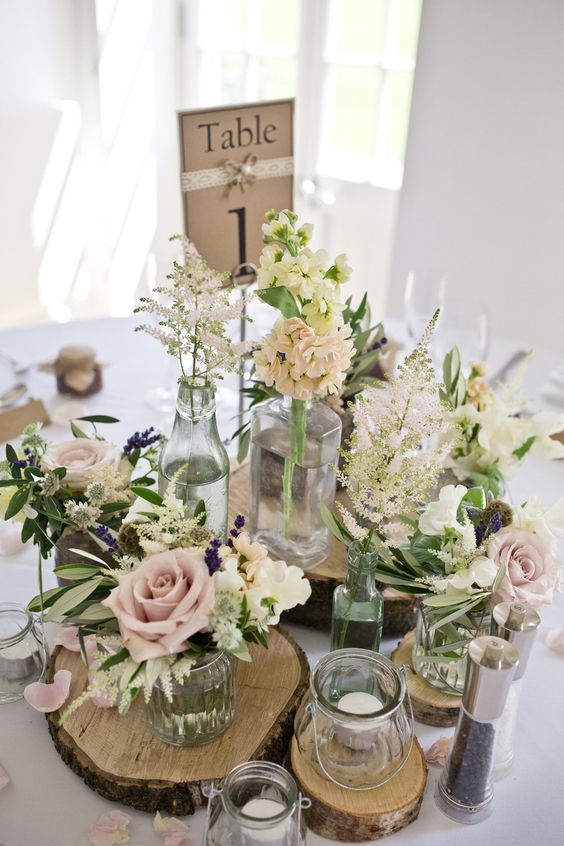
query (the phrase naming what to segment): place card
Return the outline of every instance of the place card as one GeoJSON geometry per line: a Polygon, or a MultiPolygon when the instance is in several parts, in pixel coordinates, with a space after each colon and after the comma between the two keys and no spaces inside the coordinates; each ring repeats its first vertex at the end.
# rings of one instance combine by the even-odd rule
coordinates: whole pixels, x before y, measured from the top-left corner
{"type": "Polygon", "coordinates": [[[5,443],[20,436],[26,425],[37,422],[42,422],[45,426],[51,422],[44,404],[41,400],[30,399],[25,405],[20,406],[4,411],[0,415],[0,443],[5,443]]]}

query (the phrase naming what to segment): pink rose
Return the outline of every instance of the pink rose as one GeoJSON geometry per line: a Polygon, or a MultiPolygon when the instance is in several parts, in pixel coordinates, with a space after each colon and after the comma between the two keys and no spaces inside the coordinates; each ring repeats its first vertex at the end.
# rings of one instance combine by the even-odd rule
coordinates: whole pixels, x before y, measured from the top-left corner
{"type": "Polygon", "coordinates": [[[487,549],[488,556],[499,566],[506,566],[507,574],[500,587],[493,597],[495,603],[505,601],[519,601],[529,603],[535,608],[552,601],[553,592],[559,580],[560,566],[550,553],[549,547],[540,536],[524,530],[506,527],[495,534],[487,549]]]}
{"type": "Polygon", "coordinates": [[[53,444],[48,447],[41,459],[41,469],[46,472],[50,472],[59,467],[63,467],[68,470],[63,482],[76,492],[84,491],[92,479],[93,471],[109,466],[118,471],[121,458],[121,452],[119,448],[103,441],[90,440],[86,438],[76,438],[74,439],[53,444]]]}
{"type": "Polygon", "coordinates": [[[186,640],[197,632],[207,629],[208,616],[214,605],[214,584],[204,560],[204,553],[199,550],[176,549],[148,556],[133,572],[117,576],[119,584],[102,603],[110,608],[117,618],[124,643],[134,661],[139,662],[153,658],[179,653],[185,649],[186,640]]]}

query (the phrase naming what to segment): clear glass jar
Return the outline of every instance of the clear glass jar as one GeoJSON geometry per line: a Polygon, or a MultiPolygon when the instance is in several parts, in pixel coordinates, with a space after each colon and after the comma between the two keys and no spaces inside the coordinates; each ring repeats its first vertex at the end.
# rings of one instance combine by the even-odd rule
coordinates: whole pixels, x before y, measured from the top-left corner
{"type": "Polygon", "coordinates": [[[216,418],[215,393],[210,387],[193,387],[181,381],[179,385],[175,418],[172,433],[162,449],[159,461],[159,493],[163,495],[174,476],[175,496],[184,503],[187,516],[192,516],[199,502],[204,501],[206,508],[206,524],[219,538],[227,535],[227,521],[229,474],[229,458],[219,435],[216,418]]]}
{"type": "Polygon", "coordinates": [[[211,790],[205,841],[206,846],[305,846],[306,831],[301,810],[310,804],[299,795],[294,778],[283,767],[267,762],[249,762],[240,765],[230,772],[224,781],[222,791],[211,790]]]}
{"type": "Polygon", "coordinates": [[[321,517],[320,507],[323,502],[329,509],[333,507],[337,480],[331,466],[337,464],[341,433],[340,417],[324,403],[316,401],[308,402],[283,397],[271,400],[253,409],[251,420],[251,497],[250,526],[253,537],[265,545],[274,556],[308,571],[326,559],[329,553],[330,535],[321,517]]]}
{"type": "Polygon", "coordinates": [[[378,552],[373,548],[368,552],[362,552],[360,541],[355,541],[349,545],[346,577],[344,583],[336,588],[333,595],[331,637],[331,651],[346,648],[360,648],[379,651],[383,623],[384,603],[382,595],[379,590],[375,572],[378,560],[378,552]]]}
{"type": "Polygon", "coordinates": [[[472,639],[482,635],[489,634],[491,626],[491,613],[485,608],[469,613],[463,617],[446,625],[441,625],[441,619],[445,614],[445,608],[433,608],[421,604],[418,611],[413,652],[413,668],[420,677],[432,686],[454,695],[462,695],[466,674],[466,656],[469,644],[472,639]]]}
{"type": "Polygon", "coordinates": [[[300,754],[322,776],[342,787],[359,790],[372,789],[386,782],[398,773],[409,756],[413,742],[413,717],[409,695],[405,701],[407,691],[404,672],[382,655],[364,649],[345,649],[330,653],[319,661],[310,678],[310,690],[300,705],[295,722],[295,734],[300,754]]]}
{"type": "Polygon", "coordinates": [[[49,656],[49,652],[42,625],[39,619],[30,614],[23,606],[13,603],[0,603],[0,704],[16,701],[22,698],[25,687],[33,682],[41,681],[45,674],[49,656]]]}
{"type": "Polygon", "coordinates": [[[159,680],[153,687],[149,701],[145,703],[145,713],[147,722],[153,734],[161,740],[172,745],[193,747],[210,743],[228,729],[234,717],[235,711],[235,695],[233,673],[233,657],[226,653],[220,652],[205,657],[193,667],[188,677],[181,683],[173,682],[171,686],[171,697],[168,698],[159,680]]]}

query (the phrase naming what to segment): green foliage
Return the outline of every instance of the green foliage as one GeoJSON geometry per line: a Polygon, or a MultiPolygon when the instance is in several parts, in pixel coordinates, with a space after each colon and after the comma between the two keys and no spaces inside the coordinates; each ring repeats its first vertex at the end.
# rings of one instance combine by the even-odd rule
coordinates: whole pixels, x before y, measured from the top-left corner
{"type": "Polygon", "coordinates": [[[258,290],[258,297],[267,304],[279,310],[284,318],[300,317],[300,312],[297,303],[292,293],[287,288],[280,286],[258,290]]]}

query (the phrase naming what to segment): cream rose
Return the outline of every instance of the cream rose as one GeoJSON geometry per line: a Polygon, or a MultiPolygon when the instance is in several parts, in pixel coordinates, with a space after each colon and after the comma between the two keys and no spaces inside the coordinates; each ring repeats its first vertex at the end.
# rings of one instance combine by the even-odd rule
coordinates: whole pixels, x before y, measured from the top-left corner
{"type": "Polygon", "coordinates": [[[117,618],[123,641],[133,660],[137,662],[181,652],[185,649],[187,640],[196,633],[208,629],[208,616],[213,607],[215,597],[214,584],[204,560],[204,553],[200,550],[177,549],[149,556],[132,572],[118,576],[119,584],[102,603],[111,609],[117,618]]]}
{"type": "Polygon", "coordinates": [[[78,438],[61,442],[49,446],[42,457],[40,465],[43,471],[50,472],[59,467],[64,467],[67,471],[64,481],[73,491],[80,492],[84,491],[92,479],[93,472],[97,470],[108,466],[114,468],[116,472],[120,469],[121,453],[119,448],[103,441],[91,440],[84,438],[78,438]]]}
{"type": "Polygon", "coordinates": [[[505,566],[507,570],[506,576],[493,598],[494,602],[511,601],[519,601],[529,603],[535,608],[552,601],[554,589],[559,585],[560,565],[552,555],[546,541],[537,535],[511,527],[506,527],[495,534],[487,549],[488,556],[499,566],[505,566]]]}

